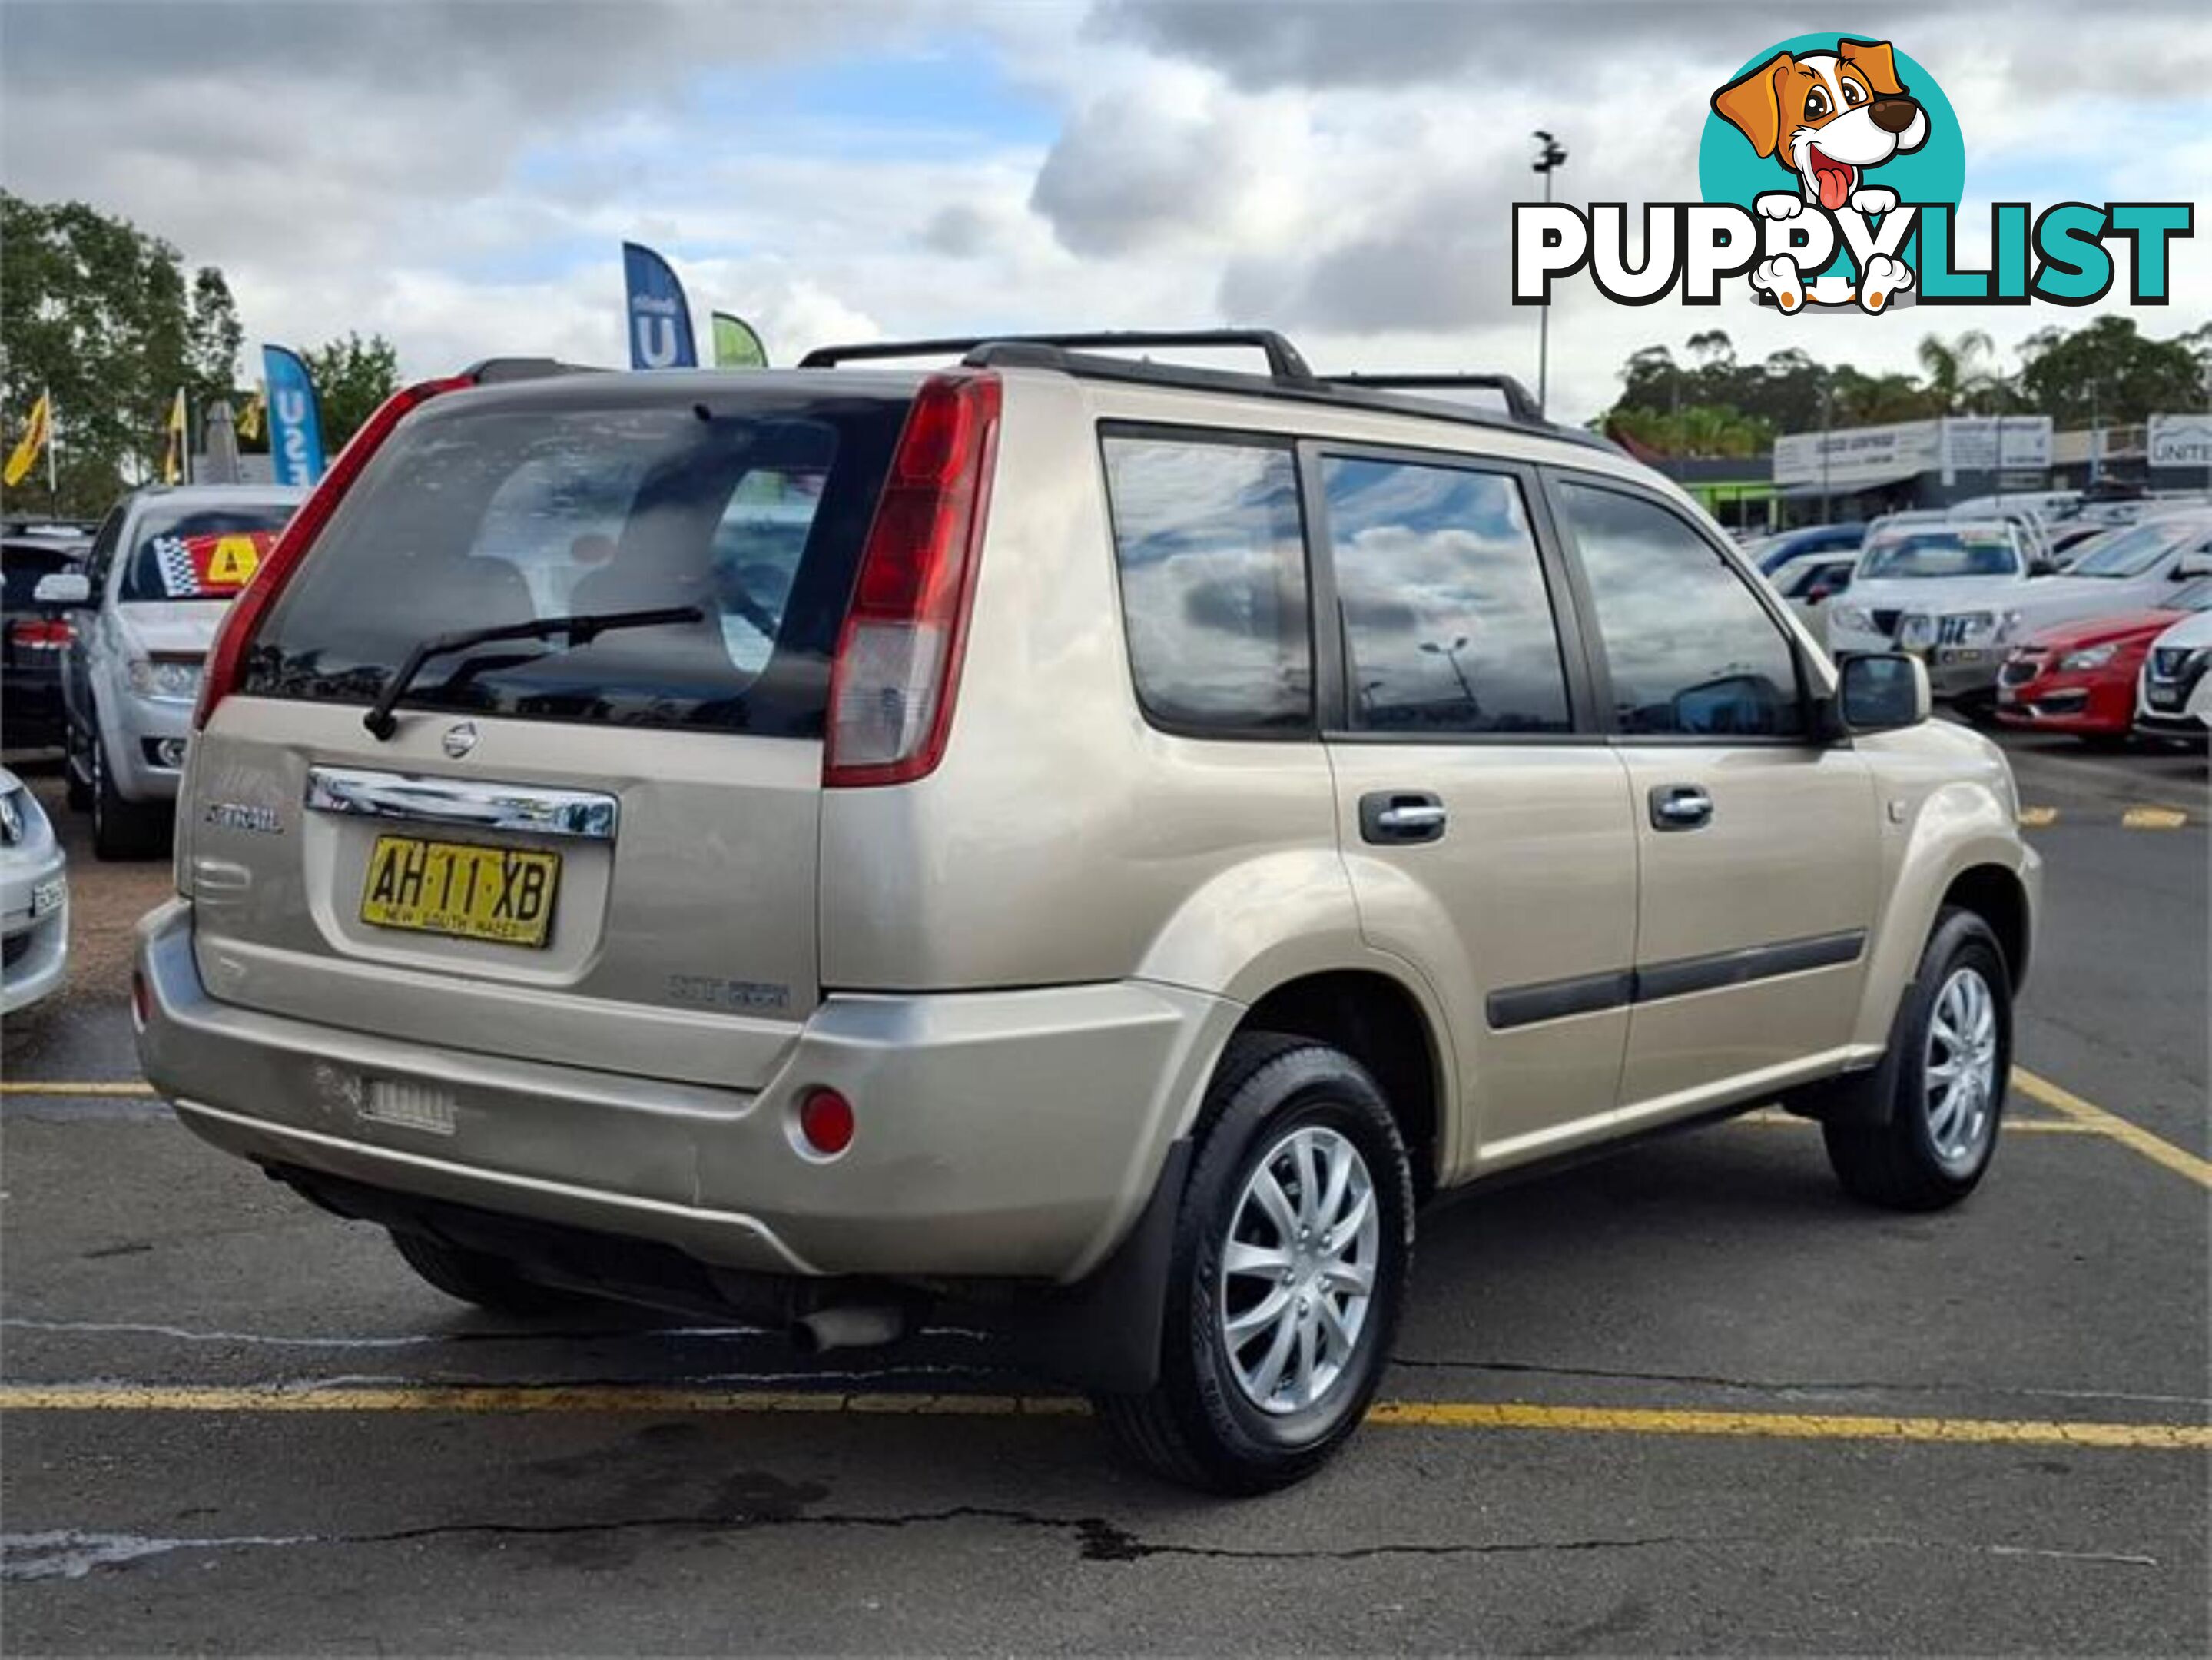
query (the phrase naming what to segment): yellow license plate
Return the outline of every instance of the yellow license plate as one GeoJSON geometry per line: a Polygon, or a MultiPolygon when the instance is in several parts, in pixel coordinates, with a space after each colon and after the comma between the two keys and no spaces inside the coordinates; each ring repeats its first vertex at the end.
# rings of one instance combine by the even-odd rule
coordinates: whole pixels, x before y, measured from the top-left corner
{"type": "Polygon", "coordinates": [[[373,848],[361,903],[361,920],[368,925],[542,948],[548,941],[560,873],[560,854],[383,835],[373,848]]]}

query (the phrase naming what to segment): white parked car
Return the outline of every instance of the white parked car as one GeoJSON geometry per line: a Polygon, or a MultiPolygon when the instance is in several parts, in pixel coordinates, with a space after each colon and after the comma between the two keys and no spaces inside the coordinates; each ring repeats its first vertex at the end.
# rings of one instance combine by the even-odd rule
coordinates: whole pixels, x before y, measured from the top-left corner
{"type": "Polygon", "coordinates": [[[48,818],[34,796],[13,772],[0,767],[0,1014],[14,1014],[55,990],[65,976],[68,951],[68,895],[64,854],[48,818]]]}
{"type": "Polygon", "coordinates": [[[1980,591],[1963,604],[1914,607],[1900,620],[1895,635],[1899,648],[1928,654],[1932,682],[1944,696],[1966,700],[1993,692],[2005,646],[2057,624],[2158,609],[2185,582],[2212,573],[2212,513],[2198,512],[2146,520],[2106,538],[2063,575],[2029,578],[1980,591]]]}
{"type": "Polygon", "coordinates": [[[1850,587],[1857,557],[1856,552],[1829,550],[1798,555],[1769,574],[1768,579],[1779,595],[1812,634],[1825,645],[1828,639],[1827,620],[1834,599],[1850,587]]]}
{"type": "Polygon", "coordinates": [[[2030,549],[2018,527],[2006,520],[1878,524],[1870,530],[1854,570],[1848,597],[1829,605],[1826,642],[1834,655],[1889,651],[1894,645],[1924,649],[1933,640],[1912,646],[1900,637],[1900,624],[1907,616],[1959,618],[1958,638],[1947,643],[1994,651],[2002,613],[1996,599],[2015,593],[2033,569],[2030,549]]]}
{"type": "Polygon", "coordinates": [[[2212,727],[2212,611],[2187,617],[2158,636],[2150,648],[2139,679],[2136,731],[2142,736],[2204,742],[2212,727]]]}

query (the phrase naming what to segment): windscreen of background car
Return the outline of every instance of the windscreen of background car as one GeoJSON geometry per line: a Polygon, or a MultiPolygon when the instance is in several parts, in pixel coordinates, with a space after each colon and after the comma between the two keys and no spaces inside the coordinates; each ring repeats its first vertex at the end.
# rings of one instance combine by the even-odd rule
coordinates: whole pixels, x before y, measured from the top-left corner
{"type": "Polygon", "coordinates": [[[1929,530],[1898,532],[1882,538],[1869,550],[1857,574],[1857,581],[2014,575],[2019,574],[2019,562],[2008,534],[2002,531],[1973,532],[1929,530]]]}
{"type": "Polygon", "coordinates": [[[142,512],[134,528],[135,544],[123,572],[118,598],[125,602],[181,599],[229,600],[251,575],[259,552],[289,521],[298,504],[289,500],[266,503],[235,503],[196,508],[152,506],[142,512]],[[254,555],[235,558],[223,555],[211,568],[210,556],[215,553],[215,538],[238,537],[252,539],[254,555]]]}
{"type": "Polygon", "coordinates": [[[418,642],[435,635],[568,615],[696,606],[702,621],[605,633],[585,646],[520,640],[483,645],[428,660],[401,705],[574,723],[608,723],[817,738],[822,734],[830,664],[868,525],[906,407],[903,400],[823,396],[643,403],[437,410],[409,424],[371,464],[279,600],[251,651],[244,690],[286,698],[370,703],[418,642]]]}
{"type": "Polygon", "coordinates": [[[2175,547],[2207,530],[2203,524],[2191,523],[2184,526],[2154,520],[2122,532],[2100,543],[2096,549],[2069,567],[2069,575],[2125,580],[2148,572],[2175,547]]]}

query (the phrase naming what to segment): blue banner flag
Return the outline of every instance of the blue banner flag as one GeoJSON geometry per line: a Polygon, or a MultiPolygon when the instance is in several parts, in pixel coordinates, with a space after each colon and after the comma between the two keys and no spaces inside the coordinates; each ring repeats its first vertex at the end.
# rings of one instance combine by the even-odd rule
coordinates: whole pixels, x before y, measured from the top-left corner
{"type": "Polygon", "coordinates": [[[697,359],[689,308],[680,282],[665,259],[653,250],[626,241],[623,246],[627,297],[626,311],[631,368],[637,369],[697,367],[697,359]]]}
{"type": "Polygon", "coordinates": [[[266,344],[263,348],[272,462],[276,481],[286,485],[312,486],[319,482],[325,468],[318,402],[307,366],[295,351],[266,344]]]}

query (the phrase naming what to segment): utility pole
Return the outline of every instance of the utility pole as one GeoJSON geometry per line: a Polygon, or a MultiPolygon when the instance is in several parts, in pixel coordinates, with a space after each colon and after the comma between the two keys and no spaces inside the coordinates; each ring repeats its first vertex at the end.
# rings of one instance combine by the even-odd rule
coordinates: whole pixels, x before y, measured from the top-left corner
{"type": "MultiPolygon", "coordinates": [[[[1532,170],[1543,177],[1544,204],[1550,205],[1553,199],[1553,173],[1568,160],[1567,152],[1549,132],[1539,130],[1533,134],[1541,146],[1532,170]]],[[[1540,417],[1547,414],[1548,354],[1548,304],[1539,307],[1540,331],[1540,358],[1537,402],[1540,417]]]]}
{"type": "Polygon", "coordinates": [[[1830,453],[1831,447],[1832,371],[1823,364],[1821,376],[1821,437],[1820,441],[1821,474],[1821,505],[1820,523],[1832,523],[1832,509],[1830,480],[1830,453]]]}

